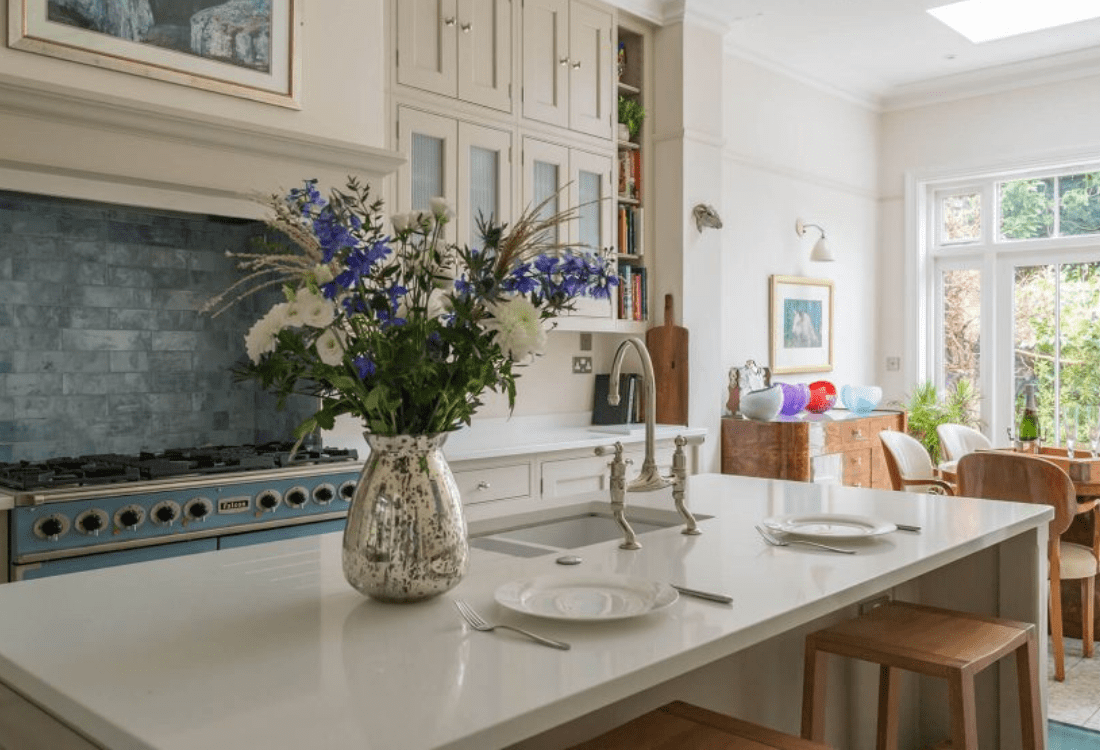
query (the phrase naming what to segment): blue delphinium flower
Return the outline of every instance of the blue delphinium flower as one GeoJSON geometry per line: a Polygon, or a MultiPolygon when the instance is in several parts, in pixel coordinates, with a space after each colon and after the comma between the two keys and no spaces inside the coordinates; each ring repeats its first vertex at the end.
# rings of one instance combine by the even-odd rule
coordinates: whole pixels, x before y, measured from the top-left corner
{"type": "Polygon", "coordinates": [[[377,367],[374,361],[368,355],[361,355],[354,358],[354,365],[360,380],[365,380],[375,374],[377,367]]]}

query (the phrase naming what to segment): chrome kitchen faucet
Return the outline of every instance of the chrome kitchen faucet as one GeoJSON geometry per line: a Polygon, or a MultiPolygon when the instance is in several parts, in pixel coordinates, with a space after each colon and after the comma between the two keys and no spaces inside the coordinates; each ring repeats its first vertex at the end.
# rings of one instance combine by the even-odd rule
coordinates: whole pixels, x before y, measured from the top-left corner
{"type": "Polygon", "coordinates": [[[626,535],[620,548],[634,550],[641,547],[625,516],[625,498],[627,492],[644,492],[658,490],[672,486],[676,509],[685,520],[684,534],[697,535],[701,533],[694,517],[684,504],[686,481],[686,458],[684,453],[685,437],[677,436],[671,476],[666,478],[660,475],[656,465],[655,456],[656,386],[652,360],[644,343],[638,337],[629,337],[620,344],[615,354],[611,370],[608,403],[613,406],[618,404],[620,397],[619,388],[620,372],[627,349],[632,346],[637,352],[642,363],[645,400],[645,455],[639,475],[627,484],[625,477],[627,463],[623,457],[623,446],[619,441],[615,445],[615,455],[610,465],[611,472],[610,489],[613,516],[626,535]]]}

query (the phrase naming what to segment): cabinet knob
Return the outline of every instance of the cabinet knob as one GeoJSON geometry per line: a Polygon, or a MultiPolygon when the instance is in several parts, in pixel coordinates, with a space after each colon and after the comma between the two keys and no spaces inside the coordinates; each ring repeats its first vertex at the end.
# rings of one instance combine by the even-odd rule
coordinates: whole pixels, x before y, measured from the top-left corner
{"type": "Polygon", "coordinates": [[[485,490],[490,488],[490,482],[482,480],[477,483],[476,488],[479,490],[485,490]]]}
{"type": "Polygon", "coordinates": [[[568,65],[569,63],[569,58],[567,57],[563,57],[559,59],[559,65],[564,66],[568,65]]]}
{"type": "Polygon", "coordinates": [[[573,69],[580,69],[582,64],[581,61],[577,61],[572,64],[573,69]]]}
{"type": "Polygon", "coordinates": [[[864,439],[864,435],[860,429],[854,429],[851,434],[853,439],[860,440],[864,439]]]}
{"type": "Polygon", "coordinates": [[[461,30],[465,33],[469,33],[472,28],[472,23],[468,22],[461,25],[461,30]]]}
{"type": "Polygon", "coordinates": [[[448,27],[453,27],[456,23],[456,17],[449,17],[444,19],[444,25],[448,27]]]}

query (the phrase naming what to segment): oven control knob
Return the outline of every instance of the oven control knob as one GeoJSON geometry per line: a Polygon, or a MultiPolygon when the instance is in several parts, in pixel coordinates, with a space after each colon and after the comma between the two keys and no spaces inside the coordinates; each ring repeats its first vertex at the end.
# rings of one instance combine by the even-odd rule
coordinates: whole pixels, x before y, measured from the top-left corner
{"type": "Polygon", "coordinates": [[[153,522],[160,526],[170,526],[180,517],[180,507],[175,501],[162,501],[153,507],[150,514],[153,522]]]}
{"type": "Polygon", "coordinates": [[[288,506],[296,508],[301,508],[308,502],[309,494],[305,487],[295,486],[286,492],[284,499],[288,506]]]}
{"type": "Polygon", "coordinates": [[[89,509],[78,515],[75,520],[75,527],[81,532],[87,535],[96,535],[108,525],[108,519],[106,513],[98,509],[89,509]]]}
{"type": "Polygon", "coordinates": [[[114,520],[117,527],[134,530],[143,523],[145,516],[144,510],[140,506],[132,505],[124,507],[116,512],[114,520]]]}
{"type": "Polygon", "coordinates": [[[339,495],[341,499],[347,502],[351,501],[354,495],[357,484],[355,480],[348,480],[341,484],[339,491],[339,495]]]}
{"type": "Polygon", "coordinates": [[[213,504],[208,498],[202,497],[195,497],[188,501],[184,507],[184,512],[187,518],[197,521],[203,520],[213,512],[213,504]]]}
{"type": "Polygon", "coordinates": [[[40,538],[55,541],[69,530],[69,521],[64,515],[58,514],[53,514],[38,521],[33,527],[35,535],[40,538]]]}
{"type": "Polygon", "coordinates": [[[257,506],[264,512],[273,512],[279,506],[282,501],[282,496],[278,491],[270,489],[262,491],[257,497],[256,502],[257,506]]]}
{"type": "Polygon", "coordinates": [[[331,484],[325,483],[315,487],[312,494],[315,502],[320,505],[328,505],[335,498],[336,494],[335,488],[331,484]]]}

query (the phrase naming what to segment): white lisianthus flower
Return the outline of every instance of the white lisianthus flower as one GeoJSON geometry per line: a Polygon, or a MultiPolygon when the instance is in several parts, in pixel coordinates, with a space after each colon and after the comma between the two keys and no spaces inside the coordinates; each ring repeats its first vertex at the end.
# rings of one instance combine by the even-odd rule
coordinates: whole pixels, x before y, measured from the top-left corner
{"type": "Polygon", "coordinates": [[[264,316],[252,326],[245,338],[246,350],[252,362],[258,364],[263,354],[274,351],[276,343],[276,336],[286,325],[286,317],[289,303],[277,303],[264,316]]]}
{"type": "Polygon", "coordinates": [[[334,329],[327,329],[317,338],[316,345],[319,357],[324,364],[331,366],[337,366],[342,363],[344,352],[344,347],[340,337],[334,329]]]}
{"type": "Polygon", "coordinates": [[[502,349],[513,361],[522,362],[542,353],[547,343],[547,333],[543,326],[538,308],[525,297],[516,297],[489,307],[492,317],[484,323],[486,329],[496,331],[496,337],[502,349]]]}
{"type": "Polygon", "coordinates": [[[410,229],[410,214],[406,213],[396,213],[391,216],[391,223],[395,233],[400,233],[410,229]]]}
{"type": "Polygon", "coordinates": [[[306,325],[317,328],[323,328],[332,323],[335,318],[336,310],[334,304],[323,296],[308,289],[303,289],[298,292],[288,312],[288,318],[292,317],[298,320],[298,325],[306,325]]]}
{"type": "Polygon", "coordinates": [[[444,197],[437,196],[430,198],[429,204],[431,213],[438,221],[448,221],[454,217],[454,211],[444,197]]]}
{"type": "Polygon", "coordinates": [[[312,271],[313,277],[318,285],[319,286],[326,284],[334,280],[335,276],[331,267],[329,264],[317,264],[312,271]]]}

